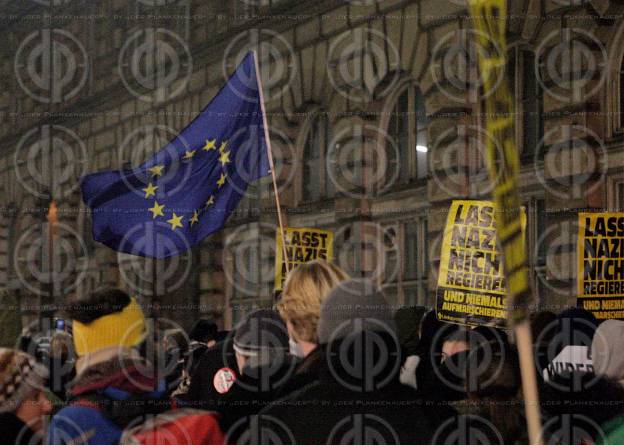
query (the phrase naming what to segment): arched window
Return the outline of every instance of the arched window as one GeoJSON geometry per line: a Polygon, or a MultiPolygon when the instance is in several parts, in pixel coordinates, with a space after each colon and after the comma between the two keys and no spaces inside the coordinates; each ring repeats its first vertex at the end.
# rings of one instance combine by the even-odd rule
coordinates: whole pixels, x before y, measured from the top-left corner
{"type": "Polygon", "coordinates": [[[302,197],[303,201],[313,202],[334,195],[335,187],[328,175],[325,163],[327,149],[332,137],[331,127],[326,113],[317,113],[312,117],[303,147],[302,197]]]}
{"type": "Polygon", "coordinates": [[[415,85],[409,85],[397,98],[391,111],[387,132],[395,145],[386,144],[387,159],[389,163],[399,161],[399,182],[406,183],[413,179],[421,179],[427,177],[427,153],[428,149],[427,140],[427,119],[424,100],[419,88],[415,85]],[[398,148],[398,160],[395,152],[398,148]]]}

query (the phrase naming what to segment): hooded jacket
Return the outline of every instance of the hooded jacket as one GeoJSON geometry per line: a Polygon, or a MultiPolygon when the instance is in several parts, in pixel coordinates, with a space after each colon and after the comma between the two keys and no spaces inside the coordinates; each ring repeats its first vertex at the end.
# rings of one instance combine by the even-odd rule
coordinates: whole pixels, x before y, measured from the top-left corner
{"type": "Polygon", "coordinates": [[[591,347],[591,352],[593,363],[595,373],[601,375],[617,380],[624,386],[624,344],[622,341],[624,338],[624,321],[618,320],[606,320],[599,326],[594,335],[591,347]]]}
{"type": "Polygon", "coordinates": [[[86,445],[111,445],[119,443],[123,428],[141,424],[147,416],[158,414],[170,408],[170,404],[164,397],[164,388],[160,388],[154,372],[150,365],[136,354],[129,353],[91,364],[81,370],[69,390],[70,402],[52,418],[48,433],[49,445],[64,445],[72,443],[80,443],[86,445]]]}

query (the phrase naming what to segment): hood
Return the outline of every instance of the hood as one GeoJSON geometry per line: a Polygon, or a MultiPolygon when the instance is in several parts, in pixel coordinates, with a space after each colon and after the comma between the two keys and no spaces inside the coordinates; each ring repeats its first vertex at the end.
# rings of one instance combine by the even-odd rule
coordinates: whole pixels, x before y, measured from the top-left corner
{"type": "MultiPolygon", "coordinates": [[[[158,385],[155,370],[144,358],[131,351],[123,351],[122,353],[111,358],[86,365],[71,384],[69,392],[72,396],[77,396],[111,387],[133,394],[155,391],[158,385]]],[[[88,360],[88,355],[83,358],[88,360]]]]}
{"type": "Polygon", "coordinates": [[[624,321],[616,320],[606,320],[597,329],[594,336],[591,347],[591,351],[593,362],[595,373],[624,382],[624,341],[624,321]]]}

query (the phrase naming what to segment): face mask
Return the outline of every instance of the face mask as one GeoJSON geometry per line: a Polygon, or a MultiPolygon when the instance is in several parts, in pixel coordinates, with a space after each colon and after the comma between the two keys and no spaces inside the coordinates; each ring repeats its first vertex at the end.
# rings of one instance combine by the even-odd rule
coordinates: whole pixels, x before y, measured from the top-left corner
{"type": "Polygon", "coordinates": [[[303,358],[303,354],[300,347],[296,341],[289,337],[289,350],[290,354],[298,358],[303,358]]]}

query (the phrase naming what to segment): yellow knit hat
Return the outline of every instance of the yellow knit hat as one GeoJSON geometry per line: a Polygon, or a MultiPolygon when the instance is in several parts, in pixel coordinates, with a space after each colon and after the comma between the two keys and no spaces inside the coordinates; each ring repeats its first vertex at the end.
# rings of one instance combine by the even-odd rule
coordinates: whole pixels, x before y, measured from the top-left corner
{"type": "Polygon", "coordinates": [[[94,352],[100,349],[112,347],[133,347],[140,343],[144,338],[146,328],[144,315],[142,310],[133,297],[130,302],[122,311],[106,315],[99,318],[88,324],[84,324],[76,320],[73,321],[73,336],[75,349],[78,356],[83,356],[94,352]]]}

